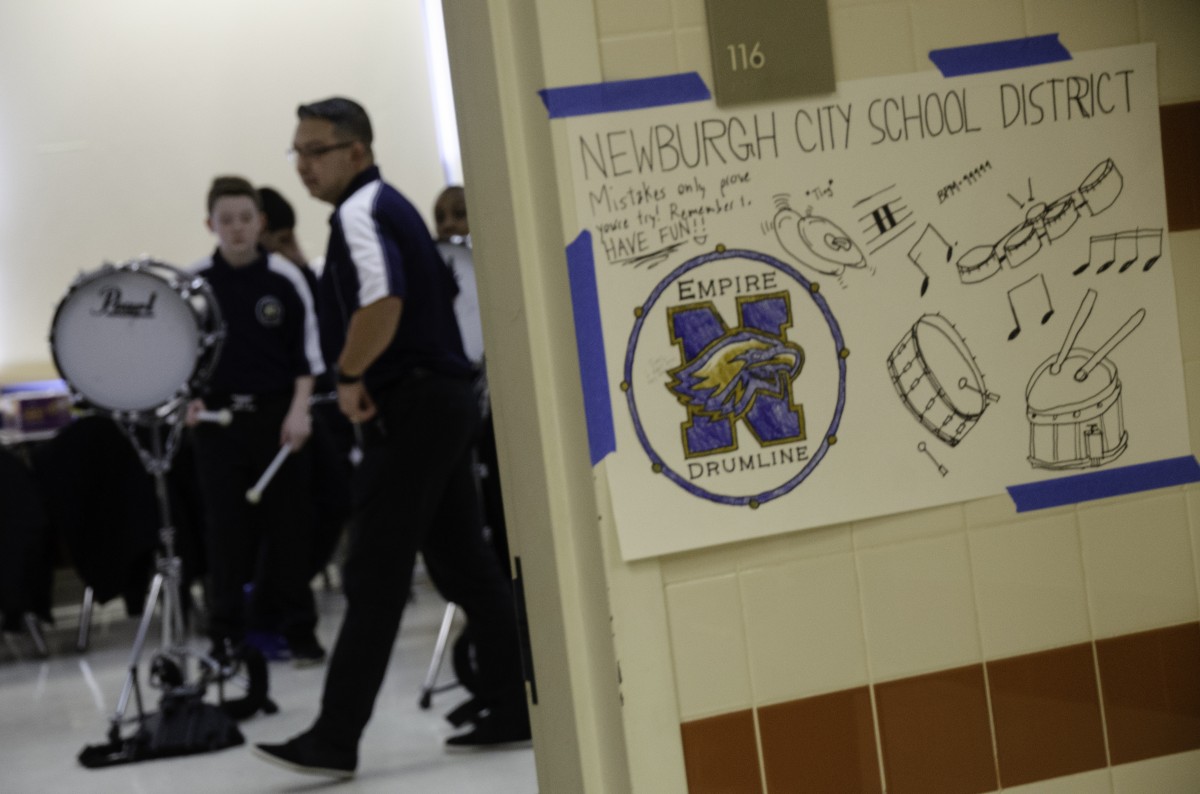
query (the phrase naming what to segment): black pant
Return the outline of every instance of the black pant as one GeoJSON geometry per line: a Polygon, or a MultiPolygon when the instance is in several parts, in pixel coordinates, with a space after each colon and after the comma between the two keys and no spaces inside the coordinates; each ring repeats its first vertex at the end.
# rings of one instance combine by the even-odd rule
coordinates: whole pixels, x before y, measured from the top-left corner
{"type": "Polygon", "coordinates": [[[415,556],[420,550],[433,582],[444,598],[464,608],[476,639],[481,674],[480,695],[498,710],[525,708],[512,587],[482,534],[479,501],[471,465],[471,449],[479,424],[477,403],[469,380],[424,373],[372,395],[380,412],[379,420],[364,427],[364,458],[355,474],[355,505],[351,520],[350,543],[344,574],[347,609],[328,668],[319,717],[313,730],[324,742],[349,749],[356,748],[383,681],[410,587],[415,556]]]}
{"type": "Polygon", "coordinates": [[[236,411],[229,427],[203,423],[194,428],[193,443],[201,495],[204,500],[206,549],[208,556],[209,633],[214,640],[241,641],[254,616],[246,616],[244,586],[254,580],[260,554],[266,555],[261,566],[264,575],[257,586],[271,593],[281,616],[283,636],[292,641],[311,640],[316,622],[315,604],[310,584],[312,547],[311,466],[309,445],[289,455],[262,493],[261,501],[256,505],[247,502],[246,495],[278,453],[281,427],[291,399],[276,399],[258,403],[253,412],[236,411]]]}

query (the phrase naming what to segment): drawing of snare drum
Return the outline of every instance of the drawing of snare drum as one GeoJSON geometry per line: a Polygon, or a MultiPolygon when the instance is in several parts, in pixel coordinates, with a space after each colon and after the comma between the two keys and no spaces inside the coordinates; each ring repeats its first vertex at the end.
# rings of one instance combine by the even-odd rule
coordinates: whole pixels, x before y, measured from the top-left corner
{"type": "Polygon", "coordinates": [[[1128,435],[1124,426],[1121,396],[1122,388],[1115,365],[1106,358],[1100,359],[1082,381],[1075,374],[1094,356],[1093,352],[1082,348],[1073,348],[1056,373],[1054,366],[1057,356],[1051,356],[1036,369],[1026,389],[1027,415],[1030,425],[1030,452],[1028,460],[1035,468],[1058,469],[1077,469],[1097,467],[1109,463],[1124,452],[1128,443],[1128,435]]]}
{"type": "Polygon", "coordinates": [[[1109,207],[1115,202],[1123,187],[1123,178],[1111,159],[1106,159],[1095,166],[1081,184],[1079,188],[1083,203],[1088,209],[1091,215],[1099,214],[1109,207]]]}
{"type": "Polygon", "coordinates": [[[994,246],[986,245],[973,247],[966,252],[955,262],[961,283],[969,284],[981,282],[993,276],[1000,271],[1001,265],[994,246]]]}
{"type": "Polygon", "coordinates": [[[950,446],[956,446],[978,421],[989,403],[998,400],[997,396],[987,391],[982,374],[963,338],[949,321],[939,314],[926,314],[919,319],[892,350],[887,362],[889,376],[903,403],[917,420],[937,437],[950,446]]]}
{"type": "Polygon", "coordinates": [[[1041,242],[1034,224],[1027,221],[1007,235],[998,247],[1002,250],[1004,258],[1010,267],[1018,267],[1034,257],[1041,250],[1041,242]]]}
{"type": "Polygon", "coordinates": [[[1079,218],[1079,213],[1073,195],[1067,195],[1053,202],[1046,210],[1043,217],[1043,222],[1047,236],[1052,241],[1059,239],[1068,232],[1079,218]]]}

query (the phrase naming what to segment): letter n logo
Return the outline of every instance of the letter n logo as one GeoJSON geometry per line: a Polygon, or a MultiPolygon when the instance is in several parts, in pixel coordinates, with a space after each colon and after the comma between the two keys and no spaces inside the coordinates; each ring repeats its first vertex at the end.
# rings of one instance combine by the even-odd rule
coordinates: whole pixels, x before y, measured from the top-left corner
{"type": "Polygon", "coordinates": [[[667,313],[670,337],[681,353],[681,365],[669,371],[671,379],[667,387],[687,410],[687,420],[681,426],[685,455],[693,457],[737,449],[737,423],[742,420],[762,446],[805,440],[804,407],[793,402],[792,385],[804,366],[804,350],[784,337],[792,322],[789,294],[785,293],[738,298],[738,326],[730,329],[711,301],[706,301],[669,308],[667,313]]]}

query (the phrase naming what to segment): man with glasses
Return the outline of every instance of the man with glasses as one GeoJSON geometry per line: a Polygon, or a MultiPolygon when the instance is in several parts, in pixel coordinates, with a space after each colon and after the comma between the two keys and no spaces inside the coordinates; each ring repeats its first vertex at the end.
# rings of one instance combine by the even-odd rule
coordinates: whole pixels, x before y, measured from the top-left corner
{"type": "Polygon", "coordinates": [[[342,412],[362,429],[364,456],[354,475],[354,504],[344,578],[347,607],[327,671],[319,716],[310,729],[283,744],[256,746],[258,756],[295,771],[340,778],[354,776],[358,745],[383,680],[409,590],[417,551],[442,595],[463,608],[478,635],[481,698],[487,707],[467,732],[448,738],[447,749],[475,749],[529,743],[530,731],[521,672],[512,588],[482,533],[479,501],[471,467],[471,448],[480,420],[472,383],[474,371],[465,355],[453,310],[454,281],[416,207],[383,180],[373,158],[371,124],[363,107],[340,97],[300,106],[292,154],[300,178],[312,196],[335,206],[318,300],[323,352],[336,374],[338,403],[342,412]]]}

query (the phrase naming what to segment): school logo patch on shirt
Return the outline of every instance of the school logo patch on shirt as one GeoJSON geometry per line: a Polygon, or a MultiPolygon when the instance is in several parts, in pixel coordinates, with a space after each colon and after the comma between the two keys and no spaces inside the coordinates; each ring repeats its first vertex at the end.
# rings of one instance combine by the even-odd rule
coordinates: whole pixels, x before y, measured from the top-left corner
{"type": "Polygon", "coordinates": [[[282,302],[276,297],[272,295],[268,295],[261,298],[256,305],[256,316],[261,325],[268,327],[277,327],[283,322],[284,310],[282,302]]]}

